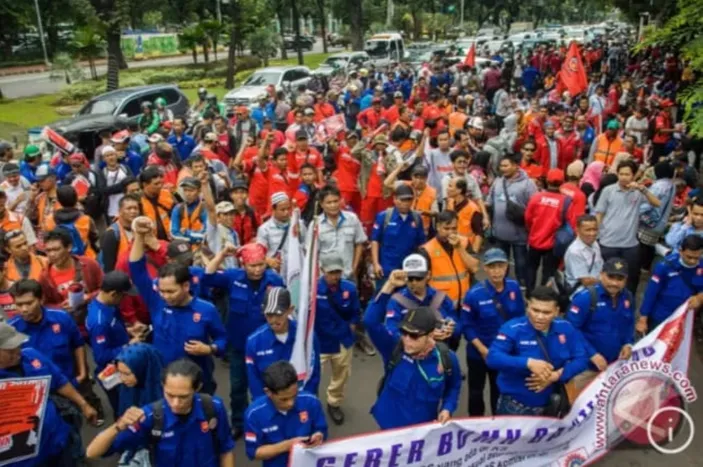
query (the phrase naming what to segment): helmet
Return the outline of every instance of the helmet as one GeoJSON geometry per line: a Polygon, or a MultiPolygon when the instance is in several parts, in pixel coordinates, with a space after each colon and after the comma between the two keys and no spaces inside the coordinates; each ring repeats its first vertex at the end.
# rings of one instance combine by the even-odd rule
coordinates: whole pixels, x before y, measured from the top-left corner
{"type": "Polygon", "coordinates": [[[203,98],[207,95],[207,91],[206,88],[202,87],[200,87],[197,92],[198,95],[202,98],[203,98]]]}
{"type": "Polygon", "coordinates": [[[143,109],[147,108],[152,109],[153,107],[153,106],[152,102],[148,101],[143,101],[141,104],[141,108],[143,109]]]}
{"type": "Polygon", "coordinates": [[[208,101],[212,101],[217,102],[217,96],[214,94],[211,93],[207,94],[206,98],[208,101]]]}
{"type": "Polygon", "coordinates": [[[162,97],[158,97],[154,102],[157,107],[165,107],[167,103],[165,99],[162,97]]]}

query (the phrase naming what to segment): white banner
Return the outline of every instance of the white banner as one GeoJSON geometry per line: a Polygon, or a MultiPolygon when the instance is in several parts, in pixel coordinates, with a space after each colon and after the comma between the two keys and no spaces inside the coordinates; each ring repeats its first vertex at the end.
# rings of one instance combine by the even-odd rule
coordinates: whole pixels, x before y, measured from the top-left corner
{"type": "Polygon", "coordinates": [[[630,360],[616,362],[594,380],[577,398],[568,416],[561,420],[547,417],[507,416],[453,419],[444,426],[434,423],[335,440],[310,450],[299,444],[292,449],[288,467],[404,466],[425,467],[493,467],[524,466],[573,467],[592,462],[623,441],[665,449],[672,431],[684,435],[684,449],[694,439],[692,421],[679,413],[685,411],[685,404],[695,401],[697,394],[686,377],[692,338],[693,313],[688,313],[684,304],[666,321],[636,344],[630,360]],[[690,440],[685,431],[668,425],[675,419],[681,424],[690,423],[690,440]]]}

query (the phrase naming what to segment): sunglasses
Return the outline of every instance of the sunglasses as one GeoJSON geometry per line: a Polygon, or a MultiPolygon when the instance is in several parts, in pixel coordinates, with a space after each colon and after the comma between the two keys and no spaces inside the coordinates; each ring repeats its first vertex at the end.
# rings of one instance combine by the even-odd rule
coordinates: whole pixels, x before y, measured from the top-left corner
{"type": "Polygon", "coordinates": [[[407,280],[409,282],[419,282],[425,280],[425,277],[408,277],[407,280]]]}
{"type": "Polygon", "coordinates": [[[424,334],[410,333],[408,331],[401,329],[400,332],[401,336],[404,336],[409,338],[412,340],[416,340],[421,338],[427,335],[428,334],[424,334]]]}

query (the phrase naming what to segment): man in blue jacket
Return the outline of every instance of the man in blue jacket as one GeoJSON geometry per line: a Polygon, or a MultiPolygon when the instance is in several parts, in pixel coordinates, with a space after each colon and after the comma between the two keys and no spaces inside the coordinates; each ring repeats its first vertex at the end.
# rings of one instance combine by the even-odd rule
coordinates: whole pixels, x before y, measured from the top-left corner
{"type": "Polygon", "coordinates": [[[364,318],[364,324],[369,336],[383,358],[385,371],[380,386],[377,400],[370,412],[382,430],[435,421],[446,423],[458,406],[462,378],[461,371],[456,355],[443,343],[436,343],[432,336],[441,323],[435,312],[424,306],[414,307],[407,312],[400,326],[400,334],[391,331],[383,322],[392,292],[406,283],[406,273],[398,270],[392,272],[377,297],[371,301],[364,318]]]}
{"type": "Polygon", "coordinates": [[[352,347],[355,342],[354,331],[359,322],[361,308],[357,288],[352,281],[342,279],[344,263],[341,257],[336,252],[320,255],[320,265],[324,276],[319,279],[317,287],[315,333],[320,345],[320,360],[322,365],[329,361],[331,368],[331,377],[327,392],[327,411],[334,424],[341,425],[344,421],[345,415],[341,408],[344,397],[345,388],[351,374],[351,368],[353,353],[352,347]]]}
{"type": "Polygon", "coordinates": [[[328,429],[320,401],[313,395],[299,390],[296,371],[288,361],[278,361],[269,366],[263,374],[264,395],[253,401],[245,413],[246,435],[246,453],[250,460],[262,461],[262,467],[288,467],[288,457],[290,449],[298,443],[302,443],[307,447],[317,447],[328,437],[328,429]]]}
{"type": "Polygon", "coordinates": [[[419,307],[427,307],[435,313],[439,321],[444,323],[441,328],[434,331],[432,336],[434,340],[446,341],[450,347],[457,345],[460,338],[460,328],[454,306],[450,298],[444,293],[428,285],[430,276],[428,264],[426,258],[419,254],[411,254],[402,263],[402,270],[406,281],[401,288],[393,291],[386,308],[386,327],[396,338],[400,337],[400,325],[409,310],[419,307]]]}
{"type": "MultiPolygon", "coordinates": [[[[294,309],[289,291],[283,287],[271,287],[266,290],[263,308],[263,314],[267,322],[247,338],[245,357],[249,387],[253,400],[264,395],[264,388],[262,376],[265,370],[273,363],[280,360],[290,360],[292,355],[296,339],[297,321],[290,319],[294,309]]],[[[307,375],[307,379],[302,389],[313,394],[317,394],[320,378],[320,359],[319,346],[316,338],[313,338],[313,359],[314,363],[311,375],[307,375]]]]}
{"type": "Polygon", "coordinates": [[[383,285],[384,277],[392,271],[401,268],[403,260],[426,242],[424,227],[420,214],[410,210],[415,196],[412,186],[402,184],[395,189],[394,200],[395,207],[379,212],[376,216],[371,235],[371,251],[374,270],[377,280],[377,289],[383,285]]]}
{"type": "MultiPolygon", "coordinates": [[[[125,294],[131,290],[132,285],[128,275],[124,272],[115,270],[108,273],[104,276],[98,295],[89,303],[86,321],[86,327],[95,362],[95,376],[101,373],[106,366],[114,362],[117,356],[127,344],[141,341],[141,335],[148,329],[144,324],[138,323],[128,331],[121,317],[118,307],[125,294]]],[[[118,411],[118,392],[114,388],[105,391],[114,412],[118,411]]]]}
{"type": "Polygon", "coordinates": [[[637,323],[637,331],[641,333],[650,332],[669,317],[680,306],[690,298],[689,306],[697,310],[703,303],[703,263],[701,259],[703,252],[703,239],[697,235],[693,234],[684,239],[678,251],[669,255],[655,266],[646,289],[640,311],[640,317],[637,323]]]}
{"type": "Polygon", "coordinates": [[[584,387],[597,375],[596,371],[604,371],[609,364],[619,359],[630,359],[635,332],[635,303],[631,292],[626,288],[628,267],[626,262],[620,258],[612,258],[605,263],[598,283],[590,287],[583,288],[573,295],[566,319],[579,329],[585,338],[585,348],[590,360],[589,371],[579,376],[575,381],[578,388],[584,387]]]}
{"type": "Polygon", "coordinates": [[[543,415],[549,402],[555,383],[566,383],[586,369],[588,364],[588,358],[581,333],[568,321],[558,318],[558,297],[550,287],[537,287],[532,293],[528,304],[526,316],[511,320],[504,324],[490,347],[486,361],[488,367],[498,372],[497,382],[500,393],[497,410],[497,415],[543,415]]]}
{"type": "Polygon", "coordinates": [[[149,218],[141,217],[135,220],[134,239],[129,259],[129,266],[132,279],[151,315],[153,331],[153,345],[161,353],[165,364],[184,358],[189,358],[199,365],[203,372],[203,392],[213,395],[217,386],[213,376],[214,365],[213,356],[223,356],[227,343],[226,332],[216,309],[211,303],[194,297],[190,293],[190,274],[187,267],[181,264],[173,263],[163,266],[159,271],[158,285],[156,291],[148,274],[144,254],[144,237],[153,230],[153,223],[149,218]]]}
{"type": "Polygon", "coordinates": [[[501,326],[511,319],[525,316],[525,305],[518,281],[506,278],[509,267],[507,255],[500,248],[491,248],[483,255],[483,264],[487,279],[477,283],[468,291],[464,299],[460,319],[462,332],[467,342],[467,354],[469,397],[468,411],[470,416],[485,416],[484,391],[487,376],[490,387],[491,414],[496,414],[499,393],[497,383],[497,371],[488,368],[485,361],[488,354],[488,350],[495,339],[501,326]]]}
{"type": "Polygon", "coordinates": [[[284,287],[282,278],[272,270],[266,267],[266,249],[262,244],[250,243],[237,250],[232,244],[226,244],[207,266],[202,285],[206,287],[214,287],[223,289],[229,293],[229,312],[227,318],[227,334],[229,346],[231,414],[235,440],[243,434],[243,416],[248,403],[248,387],[245,354],[246,340],[255,330],[266,323],[262,310],[265,291],[270,287],[284,287]],[[218,269],[226,257],[235,254],[237,252],[241,268],[218,269]]]}

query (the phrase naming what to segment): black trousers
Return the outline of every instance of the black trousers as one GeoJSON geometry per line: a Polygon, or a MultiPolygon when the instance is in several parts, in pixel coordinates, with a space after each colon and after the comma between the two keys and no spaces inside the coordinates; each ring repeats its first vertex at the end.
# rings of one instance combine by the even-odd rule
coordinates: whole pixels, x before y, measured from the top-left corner
{"type": "Polygon", "coordinates": [[[540,264],[542,265],[541,285],[546,284],[549,279],[554,276],[558,267],[558,260],[554,255],[552,249],[546,250],[541,250],[529,247],[527,255],[527,292],[529,296],[537,285],[537,275],[540,264]]]}
{"type": "Polygon", "coordinates": [[[499,392],[497,384],[497,372],[489,369],[483,359],[471,359],[467,357],[469,394],[468,397],[468,410],[469,416],[485,416],[484,390],[487,376],[490,387],[490,394],[491,414],[495,416],[497,409],[497,403],[499,396],[499,392]]]}

